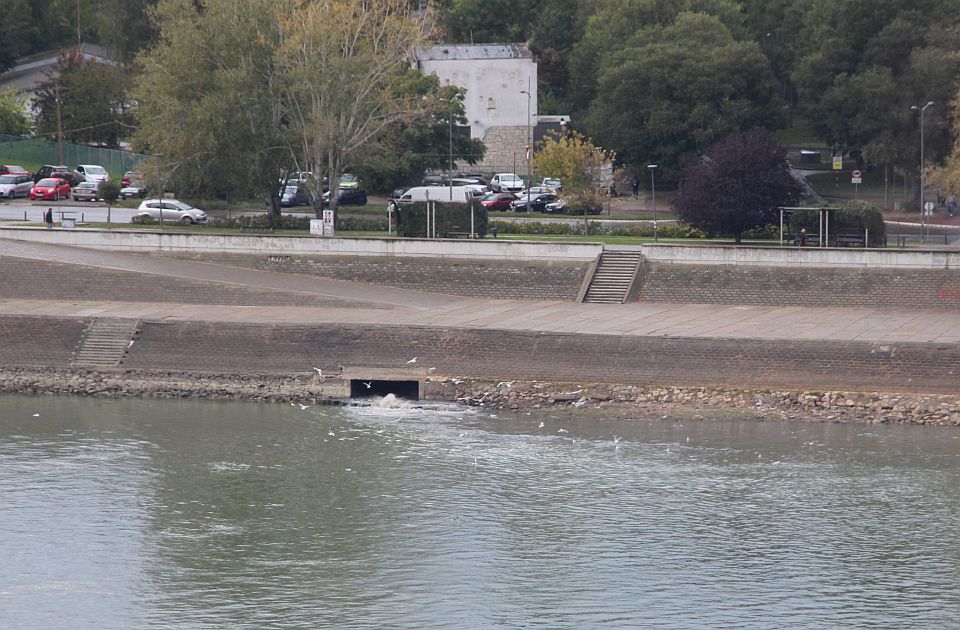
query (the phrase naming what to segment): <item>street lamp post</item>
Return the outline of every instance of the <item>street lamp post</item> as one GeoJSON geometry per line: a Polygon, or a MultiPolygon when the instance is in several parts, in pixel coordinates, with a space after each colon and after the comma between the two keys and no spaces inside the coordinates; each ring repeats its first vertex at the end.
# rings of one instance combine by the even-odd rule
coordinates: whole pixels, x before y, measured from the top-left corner
{"type": "Polygon", "coordinates": [[[655,193],[655,171],[659,166],[655,164],[651,164],[646,166],[650,170],[651,178],[651,190],[652,198],[653,220],[653,230],[655,243],[658,239],[657,222],[656,200],[655,193]]]}
{"type": "Polygon", "coordinates": [[[160,161],[161,155],[156,153],[157,179],[158,203],[159,218],[160,230],[163,231],[164,229],[163,208],[163,204],[162,200],[163,196],[163,187],[161,181],[161,176],[160,161]]]}
{"type": "Polygon", "coordinates": [[[449,199],[452,203],[453,197],[452,169],[453,161],[453,139],[452,135],[453,109],[453,103],[457,96],[454,96],[449,99],[447,99],[449,104],[449,150],[448,173],[449,199]]]}
{"type": "Polygon", "coordinates": [[[921,224],[921,243],[924,243],[924,226],[927,225],[927,232],[929,228],[925,219],[926,211],[924,206],[925,198],[925,167],[924,144],[924,111],[929,107],[933,105],[934,101],[930,101],[922,106],[912,106],[910,110],[915,110],[920,112],[920,202],[921,224]]]}
{"type": "Polygon", "coordinates": [[[528,76],[528,90],[521,90],[521,94],[526,94],[527,98],[527,132],[526,136],[527,142],[526,153],[527,163],[527,201],[526,208],[529,216],[530,210],[530,189],[532,185],[532,170],[531,166],[532,152],[531,113],[531,94],[530,90],[531,84],[531,80],[528,76]]]}

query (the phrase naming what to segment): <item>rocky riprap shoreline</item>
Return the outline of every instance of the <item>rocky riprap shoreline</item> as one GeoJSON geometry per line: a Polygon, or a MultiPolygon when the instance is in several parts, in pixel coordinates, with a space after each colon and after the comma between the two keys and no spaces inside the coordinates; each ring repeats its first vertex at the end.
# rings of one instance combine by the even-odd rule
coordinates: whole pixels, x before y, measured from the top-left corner
{"type": "MultiPolygon", "coordinates": [[[[959,397],[902,393],[823,391],[779,391],[694,387],[645,387],[594,383],[588,384],[481,380],[431,377],[424,380],[425,399],[520,412],[543,410],[558,412],[624,417],[785,420],[846,423],[960,425],[960,401],[959,397]]],[[[331,382],[310,374],[276,375],[154,372],[126,370],[115,370],[0,368],[0,392],[34,395],[72,395],[111,398],[147,398],[233,400],[281,403],[337,404],[340,400],[329,396],[331,382]]]]}
{"type": "Polygon", "coordinates": [[[826,391],[780,391],[693,387],[647,387],[601,384],[576,384],[503,382],[495,383],[461,381],[448,379],[439,384],[449,397],[465,404],[518,411],[534,409],[548,409],[574,412],[604,410],[613,415],[679,418],[726,418],[884,424],[960,425],[960,397],[898,393],[826,391]]]}

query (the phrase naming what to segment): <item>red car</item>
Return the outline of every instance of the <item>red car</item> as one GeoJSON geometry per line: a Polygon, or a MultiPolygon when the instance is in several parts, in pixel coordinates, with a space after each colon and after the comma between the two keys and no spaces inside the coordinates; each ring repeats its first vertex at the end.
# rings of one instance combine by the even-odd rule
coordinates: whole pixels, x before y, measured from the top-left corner
{"type": "Polygon", "coordinates": [[[517,199],[515,194],[507,192],[502,192],[498,193],[489,193],[480,198],[480,202],[487,210],[496,211],[505,211],[510,209],[510,203],[517,199]]]}
{"type": "Polygon", "coordinates": [[[71,189],[69,184],[66,180],[59,178],[44,178],[37,182],[30,191],[29,196],[30,200],[43,200],[56,201],[62,199],[70,199],[71,189]]]}
{"type": "Polygon", "coordinates": [[[16,165],[0,165],[0,175],[9,174],[29,174],[23,167],[16,165]]]}

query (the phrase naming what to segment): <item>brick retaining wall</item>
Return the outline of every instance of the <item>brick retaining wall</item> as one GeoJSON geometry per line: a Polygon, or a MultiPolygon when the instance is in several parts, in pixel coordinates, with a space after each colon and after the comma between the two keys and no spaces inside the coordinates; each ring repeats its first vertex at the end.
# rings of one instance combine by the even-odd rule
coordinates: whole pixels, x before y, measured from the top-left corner
{"type": "Polygon", "coordinates": [[[176,257],[265,270],[305,274],[327,278],[470,297],[498,299],[523,299],[557,301],[575,301],[589,264],[585,262],[556,261],[548,262],[505,262],[404,257],[379,257],[333,256],[312,257],[279,255],[237,255],[181,254],[169,254],[176,257]]]}
{"type": "Polygon", "coordinates": [[[937,309],[960,309],[960,274],[955,270],[828,268],[797,268],[721,265],[700,265],[647,263],[644,284],[638,294],[638,302],[648,302],[788,306],[839,306],[884,308],[937,309]]]}
{"type": "MultiPolygon", "coordinates": [[[[862,342],[816,341],[801,343],[767,340],[637,337],[530,333],[494,330],[453,330],[398,326],[325,325],[321,326],[269,326],[192,322],[144,322],[122,366],[127,369],[168,371],[173,374],[190,372],[308,374],[317,366],[331,374],[345,366],[361,376],[365,369],[381,375],[392,370],[409,375],[533,380],[560,382],[598,382],[637,385],[701,386],[954,393],[960,369],[960,344],[899,344],[886,346],[862,342]]],[[[0,317],[0,366],[67,366],[71,349],[79,342],[84,320],[0,317]]]]}
{"type": "Polygon", "coordinates": [[[122,301],[265,306],[297,306],[334,307],[352,304],[350,300],[271,289],[195,280],[182,277],[140,274],[135,272],[98,267],[41,261],[26,261],[20,258],[0,256],[0,294],[4,299],[122,301]]]}

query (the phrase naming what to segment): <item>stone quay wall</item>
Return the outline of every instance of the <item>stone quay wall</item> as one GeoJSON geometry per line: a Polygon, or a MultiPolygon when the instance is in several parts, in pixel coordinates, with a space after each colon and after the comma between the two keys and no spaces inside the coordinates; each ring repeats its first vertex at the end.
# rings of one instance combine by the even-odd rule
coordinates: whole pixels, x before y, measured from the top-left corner
{"type": "MultiPolygon", "coordinates": [[[[640,387],[698,387],[874,391],[953,395],[960,372],[960,344],[875,344],[870,342],[750,340],[547,333],[480,329],[446,329],[410,326],[320,325],[251,325],[220,322],[161,322],[141,321],[133,343],[126,351],[120,368],[137,371],[158,371],[172,375],[184,373],[272,374],[280,377],[310,375],[315,367],[332,376],[346,371],[356,378],[405,379],[446,378],[586,383],[591,382],[640,387]]],[[[89,318],[0,317],[0,367],[71,369],[89,318]]]]}
{"type": "Polygon", "coordinates": [[[700,303],[734,305],[805,306],[834,306],[955,310],[960,308],[960,274],[956,269],[791,267],[649,263],[644,267],[643,282],[636,297],[638,302],[700,303]]]}
{"type": "Polygon", "coordinates": [[[340,280],[361,282],[400,288],[480,298],[501,299],[526,299],[552,301],[572,301],[576,299],[589,267],[589,262],[564,260],[515,262],[498,260],[443,259],[421,257],[315,256],[221,254],[180,254],[167,254],[179,258],[264,270],[302,274],[340,280]]]}

